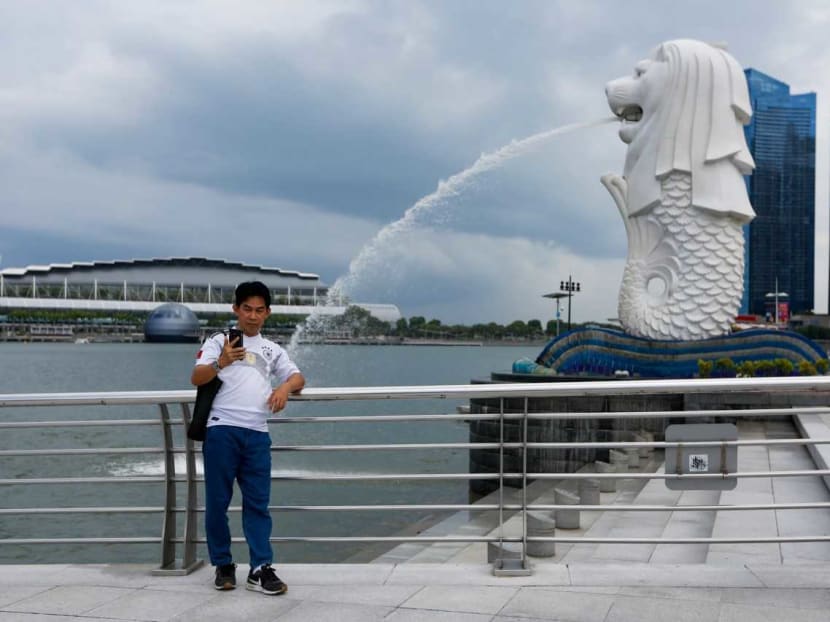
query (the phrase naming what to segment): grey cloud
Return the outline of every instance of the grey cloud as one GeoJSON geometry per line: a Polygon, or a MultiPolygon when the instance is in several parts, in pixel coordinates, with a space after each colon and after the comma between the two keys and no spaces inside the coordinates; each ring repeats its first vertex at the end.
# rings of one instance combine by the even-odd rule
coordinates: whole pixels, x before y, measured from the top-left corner
{"type": "MultiPolygon", "coordinates": [[[[103,258],[107,255],[213,254],[206,236],[194,236],[192,222],[206,217],[221,225],[232,218],[256,234],[233,238],[232,257],[320,273],[328,283],[347,271],[349,261],[381,228],[485,152],[558,125],[607,116],[603,83],[626,72],[658,42],[679,36],[726,42],[741,63],[775,74],[800,89],[820,89],[820,141],[826,141],[826,31],[828,16],[818,0],[785,7],[777,2],[703,2],[665,5],[636,0],[618,6],[603,2],[487,1],[236,3],[232,5],[193,3],[32,2],[0,4],[0,20],[6,28],[0,47],[0,185],[4,223],[0,238],[4,265],[103,258]],[[165,221],[162,234],[146,235],[154,221],[165,221]],[[267,246],[272,239],[285,240],[278,252],[267,246]]],[[[354,289],[360,298],[389,302],[449,321],[509,320],[551,302],[536,298],[544,280],[574,269],[599,285],[581,298],[582,309],[599,320],[614,313],[620,266],[626,250],[623,228],[598,176],[622,170],[623,147],[610,126],[563,137],[486,173],[419,223],[435,239],[403,238],[354,289]],[[501,270],[525,276],[503,283],[501,270]]],[[[822,234],[818,283],[819,301],[826,296],[826,235],[822,234]]],[[[819,220],[827,228],[827,181],[820,178],[819,220]]],[[[818,169],[827,171],[827,158],[822,150],[818,169]]]]}

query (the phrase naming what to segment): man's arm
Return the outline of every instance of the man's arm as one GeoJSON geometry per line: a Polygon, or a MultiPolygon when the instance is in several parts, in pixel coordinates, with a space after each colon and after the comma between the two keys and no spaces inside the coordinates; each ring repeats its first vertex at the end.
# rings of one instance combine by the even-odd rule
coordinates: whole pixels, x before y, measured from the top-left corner
{"type": "Polygon", "coordinates": [[[212,363],[196,365],[192,373],[191,379],[191,383],[196,386],[200,386],[209,382],[215,378],[219,373],[219,369],[223,369],[237,360],[241,360],[244,355],[245,351],[244,347],[232,347],[228,342],[228,338],[225,336],[225,343],[216,361],[218,365],[218,370],[212,363]]]}
{"type": "Polygon", "coordinates": [[[300,373],[295,373],[287,378],[285,382],[273,390],[268,400],[268,406],[272,412],[278,412],[284,408],[287,403],[289,394],[293,393],[296,394],[301,392],[305,385],[305,381],[304,376],[300,373]]]}

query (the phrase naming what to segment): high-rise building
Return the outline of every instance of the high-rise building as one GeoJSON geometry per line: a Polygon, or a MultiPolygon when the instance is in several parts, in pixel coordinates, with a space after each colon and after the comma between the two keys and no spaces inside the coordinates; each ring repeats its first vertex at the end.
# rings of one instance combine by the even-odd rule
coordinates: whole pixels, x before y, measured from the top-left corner
{"type": "Polygon", "coordinates": [[[742,311],[762,315],[770,311],[771,293],[788,293],[789,312],[802,312],[814,309],[815,172],[816,93],[791,95],[789,85],[751,68],[745,70],[753,112],[752,122],[744,128],[748,144],[756,165],[754,173],[747,178],[749,198],[757,216],[747,227],[745,287],[742,311]]]}

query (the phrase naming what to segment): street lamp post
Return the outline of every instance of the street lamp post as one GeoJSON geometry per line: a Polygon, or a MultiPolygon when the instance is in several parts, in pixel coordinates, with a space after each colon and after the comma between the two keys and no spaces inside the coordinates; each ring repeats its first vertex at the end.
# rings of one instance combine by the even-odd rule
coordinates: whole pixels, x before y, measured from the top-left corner
{"type": "Polygon", "coordinates": [[[573,281],[570,274],[567,281],[560,281],[560,291],[567,292],[568,302],[568,329],[570,332],[571,326],[571,316],[572,296],[577,292],[581,292],[581,283],[573,281]]]}
{"type": "Polygon", "coordinates": [[[554,299],[556,302],[556,335],[558,338],[560,331],[560,300],[569,295],[561,292],[556,292],[552,293],[546,294],[542,297],[554,299]]]}

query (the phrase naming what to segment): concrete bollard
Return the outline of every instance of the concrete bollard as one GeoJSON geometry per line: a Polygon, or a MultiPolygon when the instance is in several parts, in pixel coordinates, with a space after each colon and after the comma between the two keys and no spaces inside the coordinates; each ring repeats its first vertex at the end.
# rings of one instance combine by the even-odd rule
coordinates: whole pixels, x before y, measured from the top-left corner
{"type": "Polygon", "coordinates": [[[600,480],[593,478],[586,479],[580,480],[579,491],[579,499],[581,505],[600,505],[600,480]]]}
{"type": "MultiPolygon", "coordinates": [[[[561,529],[578,529],[580,526],[580,510],[560,509],[554,512],[554,517],[556,525],[561,529]]],[[[576,494],[563,490],[555,489],[555,503],[558,505],[579,505],[579,498],[576,494]]]]}
{"type": "Polygon", "coordinates": [[[609,451],[609,458],[611,463],[615,468],[617,472],[627,472],[629,464],[628,456],[622,451],[611,449],[609,451]]]}
{"type": "MultiPolygon", "coordinates": [[[[638,454],[640,459],[648,459],[651,453],[650,448],[646,447],[637,447],[638,454]]],[[[648,439],[643,432],[633,434],[633,442],[648,442],[648,439]]]]}
{"type": "MultiPolygon", "coordinates": [[[[655,436],[653,432],[645,431],[641,431],[641,434],[644,438],[646,442],[653,443],[655,440],[655,436]]],[[[654,453],[654,449],[655,448],[651,447],[646,448],[648,458],[652,457],[654,453]]]]}
{"type": "MultiPolygon", "coordinates": [[[[617,486],[617,480],[612,478],[602,478],[598,480],[599,482],[599,492],[616,492],[617,486]]],[[[612,473],[617,472],[616,466],[606,462],[597,460],[595,463],[595,469],[597,473],[612,473]]]]}
{"type": "MultiPolygon", "coordinates": [[[[555,536],[556,520],[550,515],[531,512],[527,513],[527,529],[528,537],[551,537],[555,536]]],[[[526,551],[529,556],[540,557],[551,557],[555,555],[555,542],[534,542],[528,541],[526,551]]]]}
{"type": "Polygon", "coordinates": [[[639,469],[640,461],[639,450],[635,448],[625,448],[624,451],[627,458],[628,469],[639,469]]]}

